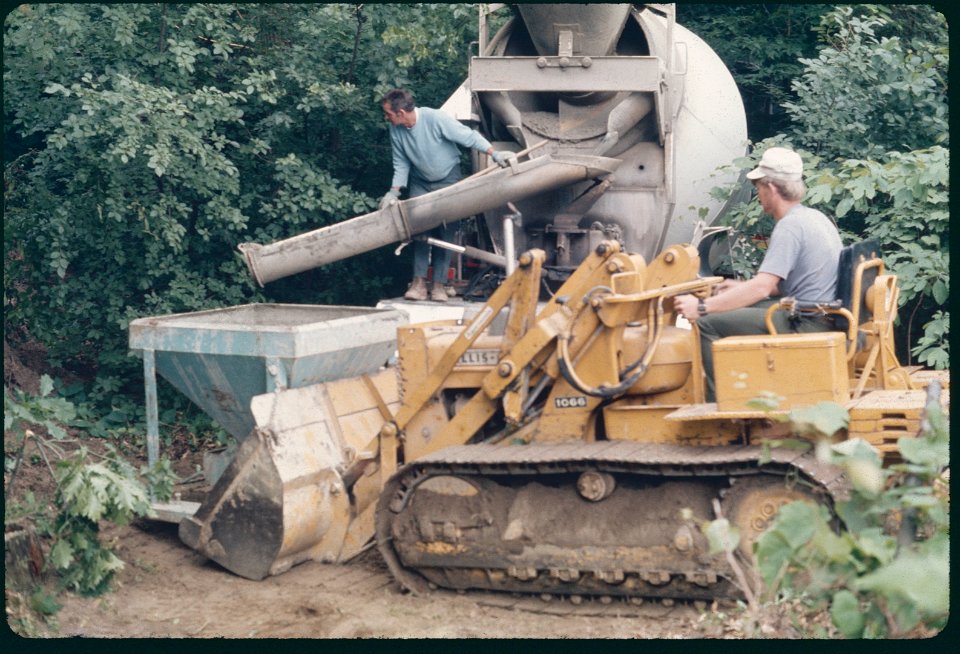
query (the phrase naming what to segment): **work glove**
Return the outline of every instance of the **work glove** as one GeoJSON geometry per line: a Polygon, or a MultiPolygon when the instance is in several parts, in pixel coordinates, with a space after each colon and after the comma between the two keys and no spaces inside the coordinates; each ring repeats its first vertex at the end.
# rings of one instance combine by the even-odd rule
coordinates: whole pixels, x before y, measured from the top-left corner
{"type": "Polygon", "coordinates": [[[383,210],[394,204],[399,200],[400,192],[391,188],[379,201],[379,210],[383,210]]]}
{"type": "Polygon", "coordinates": [[[512,152],[508,151],[494,151],[491,155],[492,160],[502,168],[510,167],[510,161],[516,159],[516,155],[512,152]]]}

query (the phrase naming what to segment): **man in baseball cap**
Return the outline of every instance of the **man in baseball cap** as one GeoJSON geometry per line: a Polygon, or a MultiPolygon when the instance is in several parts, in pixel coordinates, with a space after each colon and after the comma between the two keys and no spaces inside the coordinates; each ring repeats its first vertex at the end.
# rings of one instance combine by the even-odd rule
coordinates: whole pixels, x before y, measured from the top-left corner
{"type": "MultiPolygon", "coordinates": [[[[776,220],[768,248],[757,274],[748,280],[726,280],[717,286],[714,295],[705,299],[690,295],[677,296],[674,301],[675,310],[699,327],[708,402],[716,401],[711,344],[723,336],[768,334],[765,322],[767,308],[777,300],[774,296],[789,296],[801,301],[828,302],[836,299],[839,259],[842,243],[835,223],[821,212],[800,204],[806,189],[803,180],[803,162],[799,154],[784,147],[771,147],[764,152],[757,167],[745,176],[754,184],[762,209],[776,220]]],[[[784,312],[776,312],[772,318],[779,333],[797,333],[835,330],[835,326],[828,316],[804,314],[791,318],[784,312]]]]}
{"type": "Polygon", "coordinates": [[[786,182],[800,182],[803,178],[803,163],[800,155],[793,151],[782,147],[771,147],[765,151],[757,167],[745,176],[750,180],[756,180],[764,178],[786,182]]]}

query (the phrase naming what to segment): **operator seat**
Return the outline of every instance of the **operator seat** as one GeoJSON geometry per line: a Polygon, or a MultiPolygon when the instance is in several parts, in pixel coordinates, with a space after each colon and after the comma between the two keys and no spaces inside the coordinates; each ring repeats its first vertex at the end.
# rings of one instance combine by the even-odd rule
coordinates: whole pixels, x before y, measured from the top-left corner
{"type": "MultiPolygon", "coordinates": [[[[861,263],[880,259],[880,247],[877,239],[870,239],[844,247],[841,251],[839,261],[837,294],[842,307],[852,314],[857,325],[863,324],[868,318],[868,312],[863,310],[867,304],[867,294],[881,271],[881,265],[866,266],[860,272],[859,284],[857,275],[861,263]]],[[[847,318],[841,314],[837,314],[834,319],[838,330],[847,331],[849,326],[847,318]]],[[[858,349],[862,348],[862,343],[858,343],[858,349]]]]}
{"type": "Polygon", "coordinates": [[[766,324],[769,334],[774,335],[778,334],[772,322],[772,315],[777,311],[816,313],[832,315],[837,330],[848,334],[848,359],[865,346],[866,336],[857,329],[871,319],[870,302],[869,294],[878,276],[884,272],[884,267],[881,259],[879,242],[875,239],[869,239],[844,247],[841,251],[839,259],[837,293],[838,299],[828,302],[818,302],[802,301],[787,297],[769,308],[766,318],[766,324]]]}
{"type": "Polygon", "coordinates": [[[908,389],[913,387],[906,370],[901,367],[896,356],[892,328],[896,318],[899,293],[895,275],[885,274],[884,265],[879,255],[879,244],[874,238],[842,248],[840,257],[838,275],[838,300],[824,303],[798,301],[792,298],[785,298],[770,307],[766,315],[766,326],[771,336],[777,333],[771,318],[776,311],[813,312],[833,316],[837,329],[847,333],[847,358],[851,379],[858,379],[852,397],[859,398],[871,377],[875,378],[878,389],[908,389]]]}

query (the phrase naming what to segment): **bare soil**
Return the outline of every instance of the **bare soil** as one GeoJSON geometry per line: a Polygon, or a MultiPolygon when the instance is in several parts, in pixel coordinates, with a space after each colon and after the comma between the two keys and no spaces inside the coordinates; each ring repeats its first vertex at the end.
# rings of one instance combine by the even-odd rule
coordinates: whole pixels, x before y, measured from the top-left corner
{"type": "Polygon", "coordinates": [[[178,539],[175,524],[141,522],[135,526],[110,530],[105,536],[117,540],[117,553],[128,563],[118,577],[115,591],[100,598],[64,597],[64,607],[58,614],[59,636],[108,637],[361,638],[687,638],[707,635],[696,606],[678,603],[670,608],[659,603],[636,606],[625,603],[584,602],[579,607],[559,598],[548,602],[536,597],[518,597],[489,593],[436,591],[422,598],[401,592],[374,549],[345,565],[305,563],[283,574],[256,582],[237,577],[184,546],[178,539]]]}

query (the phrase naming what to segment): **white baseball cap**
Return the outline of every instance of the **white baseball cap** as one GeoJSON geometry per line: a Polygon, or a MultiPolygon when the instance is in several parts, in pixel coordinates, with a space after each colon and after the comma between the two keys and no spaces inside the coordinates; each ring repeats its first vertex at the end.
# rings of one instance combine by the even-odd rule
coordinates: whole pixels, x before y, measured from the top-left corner
{"type": "Polygon", "coordinates": [[[794,151],[780,147],[771,147],[764,152],[757,168],[747,173],[746,177],[751,180],[763,178],[769,178],[780,181],[801,181],[803,177],[803,163],[801,157],[794,151]]]}

